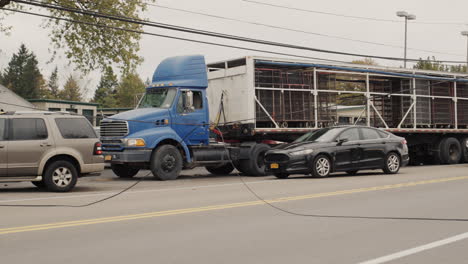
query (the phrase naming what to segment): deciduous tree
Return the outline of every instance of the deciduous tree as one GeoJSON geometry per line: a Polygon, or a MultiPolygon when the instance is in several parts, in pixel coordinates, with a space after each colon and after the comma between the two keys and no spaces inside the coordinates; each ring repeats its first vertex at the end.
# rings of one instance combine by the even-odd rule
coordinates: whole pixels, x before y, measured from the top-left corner
{"type": "Polygon", "coordinates": [[[143,94],[145,91],[145,86],[143,82],[139,76],[135,73],[130,73],[123,76],[118,86],[116,95],[117,103],[119,107],[134,107],[136,104],[136,100],[137,96],[143,94]]]}
{"type": "Polygon", "coordinates": [[[80,101],[82,100],[82,96],[80,87],[76,79],[71,75],[70,75],[67,80],[62,91],[60,91],[60,99],[65,100],[76,101],[80,101]]]}

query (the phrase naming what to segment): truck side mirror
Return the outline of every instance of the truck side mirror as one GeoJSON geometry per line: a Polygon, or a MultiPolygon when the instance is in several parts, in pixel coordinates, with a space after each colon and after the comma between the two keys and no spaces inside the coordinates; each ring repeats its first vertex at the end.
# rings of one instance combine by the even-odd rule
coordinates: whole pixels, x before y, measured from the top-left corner
{"type": "Polygon", "coordinates": [[[184,112],[190,112],[194,111],[193,100],[193,92],[191,91],[185,91],[183,94],[183,102],[184,112]]]}

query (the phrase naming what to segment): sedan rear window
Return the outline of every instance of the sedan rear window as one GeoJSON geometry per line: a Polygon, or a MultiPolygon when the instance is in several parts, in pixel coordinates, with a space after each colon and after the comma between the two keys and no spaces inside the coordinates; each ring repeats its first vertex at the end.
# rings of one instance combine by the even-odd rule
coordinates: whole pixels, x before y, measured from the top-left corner
{"type": "Polygon", "coordinates": [[[381,137],[377,131],[373,129],[365,128],[361,128],[363,139],[364,140],[368,140],[377,139],[381,138],[381,137]]]}
{"type": "Polygon", "coordinates": [[[87,119],[83,118],[56,118],[55,121],[63,138],[68,139],[91,138],[97,138],[96,134],[93,128],[87,119]]]}

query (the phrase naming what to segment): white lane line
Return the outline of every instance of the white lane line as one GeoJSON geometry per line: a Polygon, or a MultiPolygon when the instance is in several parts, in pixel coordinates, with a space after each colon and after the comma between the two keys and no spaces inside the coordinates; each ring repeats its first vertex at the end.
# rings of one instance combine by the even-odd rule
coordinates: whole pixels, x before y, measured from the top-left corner
{"type": "Polygon", "coordinates": [[[461,234],[441,240],[409,249],[385,256],[381,257],[371,260],[359,263],[360,264],[380,264],[407,256],[411,255],[427,250],[442,246],[462,240],[468,238],[468,232],[461,234]]]}
{"type": "MultiPolygon", "coordinates": [[[[11,199],[12,200],[0,200],[0,203],[23,202],[26,201],[51,200],[56,199],[79,198],[84,197],[90,197],[110,195],[114,194],[121,190],[117,190],[114,192],[98,193],[78,195],[45,197],[37,198],[11,199]]],[[[153,192],[173,191],[182,190],[186,190],[200,188],[208,188],[221,187],[230,186],[243,185],[243,183],[229,183],[225,184],[206,185],[186,187],[173,188],[159,189],[141,190],[135,191],[130,191],[123,193],[126,194],[144,193],[153,192]]],[[[270,183],[283,182],[285,181],[269,180],[262,181],[258,181],[246,182],[247,184],[270,183]]]]}

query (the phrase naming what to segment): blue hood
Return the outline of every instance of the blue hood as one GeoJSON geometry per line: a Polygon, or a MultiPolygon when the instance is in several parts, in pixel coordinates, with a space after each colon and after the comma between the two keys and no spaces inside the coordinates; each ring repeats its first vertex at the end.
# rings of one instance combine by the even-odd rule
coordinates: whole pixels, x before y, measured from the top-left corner
{"type": "Polygon", "coordinates": [[[132,120],[141,121],[155,121],[162,118],[169,118],[169,113],[168,109],[154,108],[139,108],[141,109],[136,109],[117,114],[110,117],[111,120],[124,120],[128,121],[132,120]]]}

